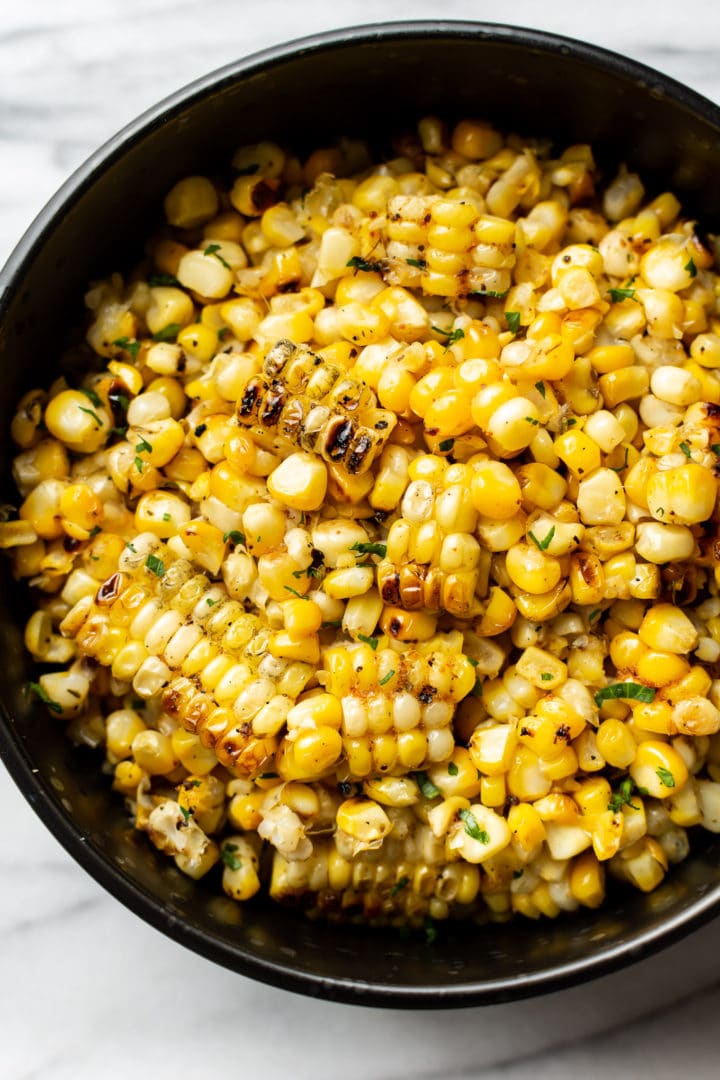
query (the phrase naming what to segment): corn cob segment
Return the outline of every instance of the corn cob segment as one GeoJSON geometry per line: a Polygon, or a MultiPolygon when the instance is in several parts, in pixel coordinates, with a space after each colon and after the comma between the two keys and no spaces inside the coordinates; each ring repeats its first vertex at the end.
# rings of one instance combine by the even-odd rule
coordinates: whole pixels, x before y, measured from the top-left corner
{"type": "MultiPolygon", "coordinates": [[[[263,643],[269,638],[257,616],[247,614],[240,603],[231,599],[224,586],[194,572],[190,564],[180,559],[165,568],[166,551],[150,557],[152,569],[142,562],[133,569],[115,574],[100,586],[94,597],[85,597],[69,612],[60,629],[74,637],[81,654],[111,668],[114,677],[131,684],[134,692],[145,700],[161,694],[164,710],[191,732],[197,732],[205,745],[214,749],[219,761],[241,776],[255,775],[272,759],[277,745],[276,734],[295,698],[287,695],[284,678],[292,663],[269,656],[263,643]]],[[[296,664],[292,692],[297,695],[304,684],[297,685],[296,664]]],[[[306,680],[313,671],[308,666],[306,680]]]]}
{"type": "Polygon", "coordinates": [[[361,475],[367,472],[376,456],[381,451],[397,422],[397,416],[391,411],[377,408],[375,396],[365,385],[344,375],[341,369],[325,362],[306,347],[284,340],[279,342],[267,353],[262,376],[254,376],[246,384],[237,405],[237,420],[261,443],[267,439],[274,448],[297,447],[320,454],[328,463],[339,465],[352,475],[361,475]]]}
{"type": "Polygon", "coordinates": [[[448,760],[454,748],[452,725],[455,707],[475,687],[475,668],[465,656],[445,647],[438,638],[409,648],[401,653],[389,648],[374,648],[365,644],[334,646],[324,651],[325,690],[340,702],[342,710],[340,729],[345,756],[351,776],[361,778],[378,771],[418,769],[427,764],[448,760]]]}

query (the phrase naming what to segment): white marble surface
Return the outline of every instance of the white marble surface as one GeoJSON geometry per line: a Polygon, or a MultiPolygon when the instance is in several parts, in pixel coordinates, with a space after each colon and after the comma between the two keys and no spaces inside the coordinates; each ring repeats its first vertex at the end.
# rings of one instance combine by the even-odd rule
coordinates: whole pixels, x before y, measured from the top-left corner
{"type": "MultiPolygon", "coordinates": [[[[587,986],[512,1005],[440,1014],[393,1013],[311,1001],[255,984],[198,958],[151,929],[105,894],[65,853],[40,824],[0,766],[0,1080],[111,1080],[145,1074],[159,1080],[177,1076],[245,1076],[260,1072],[269,1080],[291,1073],[300,1080],[496,1077],[510,1080],[614,1077],[664,1080],[690,1070],[700,1079],[717,1075],[715,1014],[720,1007],[720,920],[655,958],[587,986]]],[[[0,2],[0,263],[45,200],[90,151],[149,104],[198,75],[253,50],[293,37],[337,26],[410,17],[486,18],[561,32],[621,50],[676,77],[716,100],[720,98],[720,74],[716,45],[720,32],[720,9],[715,0],[637,0],[631,4],[518,0],[507,10],[478,0],[363,0],[261,0],[35,0],[24,3],[0,2]]]]}

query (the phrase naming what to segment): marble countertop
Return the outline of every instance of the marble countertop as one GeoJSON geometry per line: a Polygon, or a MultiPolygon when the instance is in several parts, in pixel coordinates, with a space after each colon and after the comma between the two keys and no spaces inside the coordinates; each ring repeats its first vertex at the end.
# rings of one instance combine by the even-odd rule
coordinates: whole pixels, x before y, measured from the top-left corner
{"type": "MultiPolygon", "coordinates": [[[[582,987],[515,1004],[435,1014],[381,1011],[307,1000],[248,981],[195,956],[141,922],[91,880],[45,830],[0,766],[0,867],[0,1079],[7,1080],[111,1080],[147,1073],[157,1080],[178,1076],[249,1075],[259,1071],[270,1080],[291,1073],[300,1080],[487,1078],[562,1080],[578,1077],[671,1078],[691,1068],[696,1078],[716,1076],[717,1039],[713,1018],[720,1005],[720,921],[716,921],[660,955],[582,987]]],[[[404,18],[487,18],[564,33],[616,49],[665,71],[715,100],[720,100],[720,73],[716,43],[720,35],[720,7],[711,0],[639,0],[624,6],[573,0],[516,0],[509,11],[479,0],[444,0],[443,6],[424,0],[308,0],[294,4],[281,0],[81,0],[44,0],[12,5],[6,0],[0,7],[0,263],[38,210],[76,165],[111,134],[153,102],[201,74],[251,51],[297,36],[344,25],[404,18]]]]}

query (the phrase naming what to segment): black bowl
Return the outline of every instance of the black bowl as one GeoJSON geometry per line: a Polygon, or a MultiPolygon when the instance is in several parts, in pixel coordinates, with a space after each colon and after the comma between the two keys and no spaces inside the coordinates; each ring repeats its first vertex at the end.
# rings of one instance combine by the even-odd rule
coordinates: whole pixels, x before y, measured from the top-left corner
{"type": "MultiPolygon", "coordinates": [[[[381,150],[387,133],[406,128],[424,114],[485,116],[501,127],[556,138],[561,145],[590,141],[602,160],[628,163],[642,172],[650,188],[675,190],[706,227],[719,226],[720,109],[673,80],[601,49],[535,31],[469,23],[424,22],[355,28],[303,40],[244,59],[193,83],[142,116],[103,147],[80,168],[41,213],[12,256],[0,279],[0,468],[6,500],[12,501],[7,433],[15,402],[25,389],[50,383],[59,350],[58,329],[80,321],[85,283],[130,261],[160,213],[163,193],[183,174],[223,167],[236,145],[268,137],[303,150],[341,134],[369,136],[381,150]]],[[[26,698],[24,687],[33,674],[21,638],[28,597],[12,581],[2,560],[5,602],[0,613],[0,647],[5,657],[0,752],[19,787],[53,834],[88,872],[132,910],[179,942],[243,974],[310,995],[373,1005],[435,1007],[496,1002],[557,988],[631,962],[687,932],[716,913],[720,900],[720,842],[706,835],[696,839],[692,856],[653,894],[614,892],[600,912],[587,911],[553,921],[440,927],[434,944],[417,935],[319,924],[274,905],[253,903],[239,909],[204,883],[187,880],[130,827],[121,803],[99,772],[96,755],[70,747],[59,724],[26,698]]]]}

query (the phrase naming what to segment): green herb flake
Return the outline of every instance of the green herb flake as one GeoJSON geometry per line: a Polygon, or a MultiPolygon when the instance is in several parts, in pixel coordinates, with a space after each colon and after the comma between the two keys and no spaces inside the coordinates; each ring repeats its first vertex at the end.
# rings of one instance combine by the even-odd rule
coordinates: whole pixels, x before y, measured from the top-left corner
{"type": "Polygon", "coordinates": [[[145,463],[141,457],[135,457],[135,467],[140,474],[143,470],[143,465],[147,464],[145,463]]]}
{"type": "Polygon", "coordinates": [[[124,439],[127,433],[128,428],[126,425],[121,427],[111,427],[109,434],[118,436],[124,439]]]}
{"type": "Polygon", "coordinates": [[[300,593],[292,587],[285,585],[285,590],[289,592],[297,598],[304,600],[308,600],[308,597],[300,593]]]}
{"type": "Polygon", "coordinates": [[[212,243],[204,249],[203,254],[207,256],[214,256],[228,270],[232,271],[232,267],[227,262],[220,253],[221,249],[221,245],[216,243],[212,243]]]}
{"type": "Polygon", "coordinates": [[[552,526],[546,536],[541,540],[534,535],[532,531],[528,531],[528,536],[535,544],[539,550],[544,551],[548,548],[555,534],[555,526],[552,526]]]}
{"type": "Polygon", "coordinates": [[[458,817],[463,821],[466,833],[472,838],[481,843],[486,845],[490,842],[490,837],[487,831],[480,829],[476,819],[469,809],[461,809],[458,813],[458,817]]]}
{"type": "Polygon", "coordinates": [[[193,816],[193,810],[186,808],[179,804],[178,803],[178,807],[183,817],[186,825],[193,816]]]}
{"type": "Polygon", "coordinates": [[[148,569],[157,576],[162,577],[165,573],[166,569],[162,560],[156,556],[151,554],[147,556],[145,564],[148,569]]]}
{"type": "Polygon", "coordinates": [[[538,381],[540,382],[535,383],[535,387],[541,395],[544,400],[546,397],[546,390],[545,385],[543,381],[538,381]]]}
{"type": "Polygon", "coordinates": [[[433,799],[439,796],[441,792],[429,778],[425,771],[419,771],[412,774],[419,787],[421,792],[426,799],[433,799]]]}
{"type": "Polygon", "coordinates": [[[235,854],[238,850],[237,844],[227,843],[221,848],[221,857],[225,866],[232,871],[238,871],[241,867],[241,858],[235,854]]]}
{"type": "Polygon", "coordinates": [[[425,260],[423,259],[407,258],[406,261],[407,264],[421,270],[425,270],[427,265],[425,260]]]}
{"type": "Polygon", "coordinates": [[[322,629],[339,628],[343,625],[341,620],[330,620],[328,621],[324,621],[320,624],[322,629]]]}
{"type": "Polygon", "coordinates": [[[613,794],[606,808],[614,813],[618,813],[624,805],[636,810],[641,809],[638,805],[632,803],[633,780],[629,778],[622,782],[618,791],[613,794]]]}
{"type": "Polygon", "coordinates": [[[371,636],[367,636],[363,634],[357,633],[358,640],[370,646],[373,651],[376,651],[378,646],[379,642],[378,638],[371,636]]]}
{"type": "Polygon", "coordinates": [[[103,406],[103,402],[99,395],[92,389],[80,387],[79,391],[85,395],[91,402],[94,406],[99,408],[103,406]]]}
{"type": "Polygon", "coordinates": [[[383,678],[379,680],[379,685],[382,686],[386,685],[395,675],[396,673],[394,669],[391,669],[383,678]]]}
{"type": "Polygon", "coordinates": [[[34,693],[38,698],[42,702],[52,711],[61,714],[63,710],[61,705],[50,697],[41,685],[35,682],[28,683],[28,691],[34,693]]]}
{"type": "Polygon", "coordinates": [[[151,453],[153,449],[152,445],[147,442],[144,438],[141,438],[140,442],[136,445],[135,449],[138,454],[145,452],[151,453]]]}
{"type": "Polygon", "coordinates": [[[458,327],[453,329],[448,338],[447,344],[447,348],[448,348],[457,342],[465,337],[465,333],[463,329],[458,327]]]}
{"type": "Polygon", "coordinates": [[[90,531],[88,539],[91,539],[98,535],[102,531],[100,526],[95,525],[90,531]]]}
{"type": "Polygon", "coordinates": [[[165,522],[170,522],[172,519],[171,514],[170,514],[166,512],[162,514],[162,520],[165,522]]]}
{"type": "Polygon", "coordinates": [[[531,417],[530,416],[526,416],[524,420],[534,426],[536,426],[539,424],[539,420],[531,417]]]}
{"type": "Polygon", "coordinates": [[[443,453],[452,451],[455,442],[454,438],[450,438],[440,442],[438,449],[443,453]]]}
{"type": "Polygon", "coordinates": [[[481,680],[477,677],[474,685],[470,692],[471,696],[477,697],[478,698],[483,696],[483,688],[481,680]]]}
{"type": "Polygon", "coordinates": [[[501,299],[506,297],[509,291],[509,289],[502,291],[489,290],[483,289],[484,290],[474,292],[469,294],[471,296],[478,299],[492,298],[501,299]]]}
{"type": "Polygon", "coordinates": [[[223,342],[230,332],[230,328],[226,326],[222,326],[218,331],[218,338],[220,342],[223,342]]]}
{"type": "Polygon", "coordinates": [[[691,257],[688,262],[683,268],[689,273],[691,278],[695,278],[697,274],[697,269],[696,265],[691,257]]]}
{"type": "Polygon", "coordinates": [[[376,555],[383,559],[386,555],[387,547],[386,543],[376,542],[357,542],[352,545],[350,550],[365,554],[371,554],[376,555]]]}
{"type": "Polygon", "coordinates": [[[393,886],[390,892],[390,896],[394,897],[405,888],[406,888],[409,883],[409,877],[403,874],[393,886]]]}
{"type": "Polygon", "coordinates": [[[79,410],[90,416],[95,422],[97,427],[100,428],[102,427],[102,421],[95,412],[91,409],[87,408],[83,406],[78,406],[79,410]]]}
{"type": "Polygon", "coordinates": [[[127,541],[126,546],[132,553],[136,554],[137,552],[136,548],[132,542],[128,542],[127,541]]]}
{"type": "Polygon", "coordinates": [[[377,261],[371,261],[358,256],[352,256],[345,265],[358,271],[373,272],[381,272],[382,268],[382,263],[377,261]]]}
{"type": "Polygon", "coordinates": [[[720,443],[716,444],[712,444],[711,447],[712,452],[717,456],[720,456],[720,443]]]}
{"type": "Polygon", "coordinates": [[[263,773],[259,775],[258,779],[263,780],[274,779],[278,779],[278,773],[273,771],[269,771],[263,773]]]}
{"type": "Polygon", "coordinates": [[[232,530],[225,533],[223,537],[223,541],[226,542],[230,541],[234,544],[238,545],[239,544],[244,546],[246,543],[246,538],[244,534],[237,530],[232,530]]]}
{"type": "Polygon", "coordinates": [[[656,771],[658,777],[664,786],[670,789],[676,787],[674,775],[667,769],[663,767],[659,767],[656,771]]]}
{"type": "Polygon", "coordinates": [[[589,613],[588,617],[588,621],[591,623],[595,621],[602,613],[602,609],[596,609],[589,613]]]}
{"type": "Polygon", "coordinates": [[[611,288],[608,290],[612,301],[617,303],[627,299],[635,299],[635,290],[631,288],[611,288]]]}
{"type": "Polygon", "coordinates": [[[206,603],[208,607],[213,607],[220,602],[217,600],[210,598],[206,598],[206,603]]]}
{"type": "Polygon", "coordinates": [[[113,341],[112,344],[115,345],[130,354],[133,359],[136,359],[141,346],[141,342],[126,337],[122,337],[113,341]]]}
{"type": "Polygon", "coordinates": [[[656,690],[651,687],[632,682],[622,682],[612,684],[598,691],[594,696],[595,703],[600,707],[604,701],[619,699],[636,700],[646,703],[650,703],[654,701],[656,690]]]}
{"type": "Polygon", "coordinates": [[[541,672],[541,681],[551,681],[553,677],[551,673],[547,672],[543,672],[542,674],[541,672]]]}
{"type": "Polygon", "coordinates": [[[451,761],[447,767],[447,771],[450,776],[457,776],[459,771],[458,767],[455,763],[451,761]]]}
{"type": "Polygon", "coordinates": [[[170,274],[164,273],[156,273],[148,276],[147,280],[147,284],[151,287],[165,286],[170,287],[180,287],[180,283],[176,277],[170,274]]]}
{"type": "Polygon", "coordinates": [[[506,311],[504,314],[509,329],[513,334],[517,334],[520,327],[521,313],[518,311],[506,311]]]}
{"type": "Polygon", "coordinates": [[[163,328],[152,335],[153,341],[160,342],[174,341],[182,328],[181,324],[177,323],[170,323],[163,328]]]}
{"type": "Polygon", "coordinates": [[[684,441],[680,443],[680,448],[686,457],[686,458],[691,459],[692,457],[692,452],[690,447],[687,442],[684,441]]]}
{"type": "Polygon", "coordinates": [[[479,663],[477,659],[473,658],[474,657],[467,656],[468,661],[473,667],[477,668],[479,663]]]}

